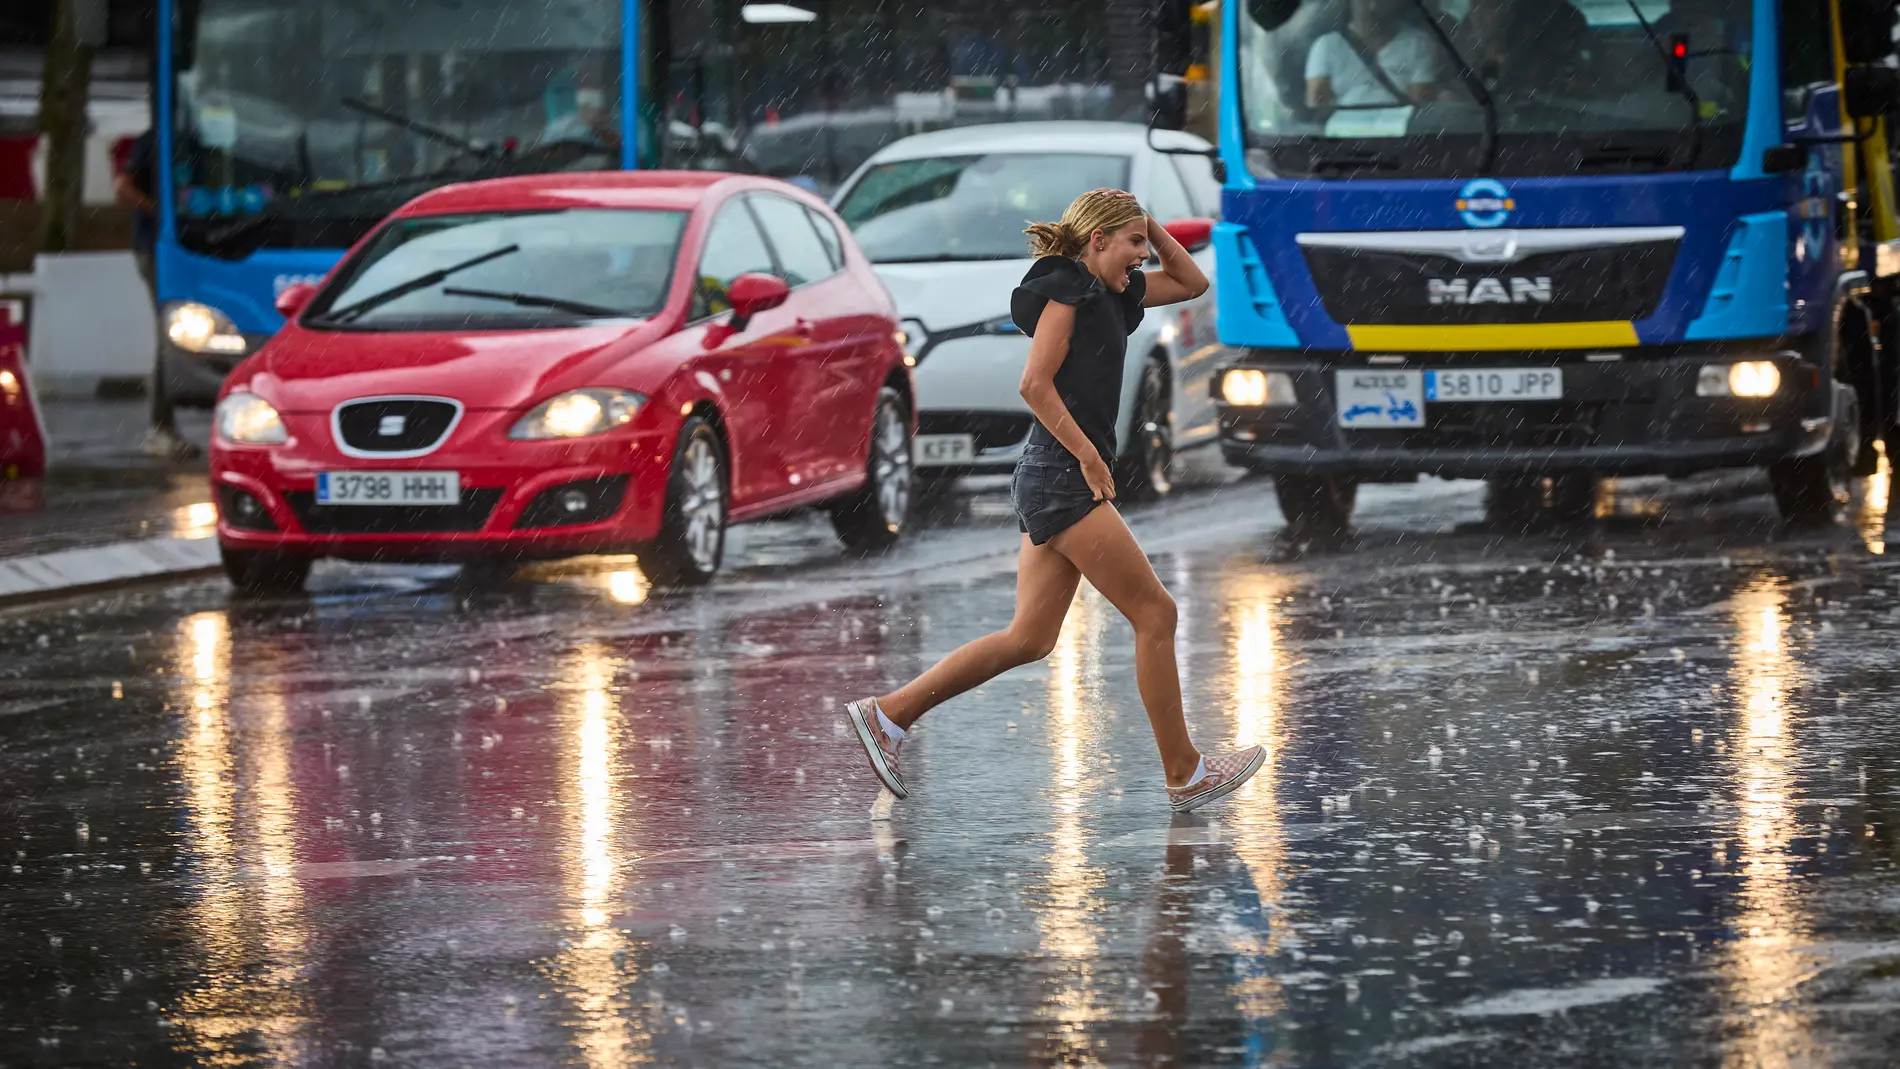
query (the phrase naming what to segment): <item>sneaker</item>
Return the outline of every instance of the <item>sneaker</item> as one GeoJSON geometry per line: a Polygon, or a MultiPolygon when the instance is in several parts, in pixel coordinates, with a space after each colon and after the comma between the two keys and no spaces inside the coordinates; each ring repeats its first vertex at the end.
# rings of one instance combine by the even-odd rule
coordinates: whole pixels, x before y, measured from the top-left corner
{"type": "Polygon", "coordinates": [[[183,438],[170,428],[152,428],[141,443],[140,451],[145,456],[170,460],[194,460],[203,454],[199,447],[183,438]]]}
{"type": "Polygon", "coordinates": [[[1264,764],[1265,752],[1262,746],[1255,746],[1232,753],[1218,756],[1204,756],[1206,775],[1185,787],[1166,787],[1172,809],[1177,812],[1187,812],[1223,798],[1247,782],[1264,764]]]}
{"type": "Polygon", "coordinates": [[[908,792],[899,775],[899,749],[902,741],[892,739],[879,724],[878,709],[875,699],[868,698],[847,704],[846,711],[847,719],[864,747],[872,768],[885,787],[898,799],[908,798],[908,792]]]}

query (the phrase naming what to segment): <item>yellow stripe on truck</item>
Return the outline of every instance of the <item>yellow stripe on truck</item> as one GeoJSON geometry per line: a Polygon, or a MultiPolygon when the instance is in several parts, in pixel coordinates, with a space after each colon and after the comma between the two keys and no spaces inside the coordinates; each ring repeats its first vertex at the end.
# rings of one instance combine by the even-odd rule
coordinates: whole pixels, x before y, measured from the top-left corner
{"type": "Polygon", "coordinates": [[[1348,325],[1347,330],[1353,347],[1358,350],[1406,350],[1422,352],[1526,350],[1627,347],[1639,344],[1634,322],[1622,321],[1531,324],[1492,324],[1445,326],[1387,325],[1348,325]]]}

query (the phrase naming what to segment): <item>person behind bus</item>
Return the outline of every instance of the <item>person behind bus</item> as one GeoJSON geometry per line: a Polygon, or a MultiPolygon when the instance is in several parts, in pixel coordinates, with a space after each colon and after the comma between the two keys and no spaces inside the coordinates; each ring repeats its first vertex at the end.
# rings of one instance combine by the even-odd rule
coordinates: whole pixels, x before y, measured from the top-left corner
{"type": "Polygon", "coordinates": [[[1320,36],[1309,50],[1305,70],[1307,104],[1324,119],[1340,108],[1372,108],[1404,106],[1434,98],[1442,59],[1442,45],[1411,16],[1414,10],[1406,0],[1350,0],[1350,18],[1346,28],[1320,36]],[[1361,54],[1371,58],[1379,70],[1370,69],[1361,54]],[[1403,94],[1404,99],[1394,96],[1394,88],[1403,94]]]}
{"type": "MultiPolygon", "coordinates": [[[[135,140],[122,169],[114,177],[115,200],[133,209],[132,252],[154,308],[158,312],[155,278],[155,246],[158,234],[157,206],[157,146],[155,134],[150,128],[135,140]]],[[[167,459],[190,459],[200,454],[199,448],[179,435],[167,384],[161,333],[155,353],[150,389],[150,427],[140,449],[145,455],[167,459]]]]}

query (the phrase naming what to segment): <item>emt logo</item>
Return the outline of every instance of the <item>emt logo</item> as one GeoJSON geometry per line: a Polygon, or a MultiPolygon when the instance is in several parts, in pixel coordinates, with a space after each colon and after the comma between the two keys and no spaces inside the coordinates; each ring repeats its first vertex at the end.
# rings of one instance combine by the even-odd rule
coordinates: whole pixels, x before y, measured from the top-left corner
{"type": "Polygon", "coordinates": [[[1455,205],[1465,223],[1474,228],[1496,228],[1504,225],[1516,207],[1516,202],[1502,183],[1492,179],[1476,179],[1466,184],[1461,190],[1455,205]]]}

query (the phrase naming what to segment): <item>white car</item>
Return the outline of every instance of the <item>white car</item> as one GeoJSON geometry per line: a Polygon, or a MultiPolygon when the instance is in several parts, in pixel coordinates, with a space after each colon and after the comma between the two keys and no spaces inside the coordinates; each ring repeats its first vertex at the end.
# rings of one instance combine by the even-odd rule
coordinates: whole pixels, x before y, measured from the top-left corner
{"type": "MultiPolygon", "coordinates": [[[[1219,209],[1219,190],[1207,157],[1157,152],[1141,125],[1103,122],[1026,122],[954,129],[907,137],[877,152],[842,185],[833,202],[896,300],[914,370],[919,422],[913,457],[920,477],[1009,472],[1020,455],[1034,419],[1017,391],[1030,344],[1009,318],[1010,296],[1031,264],[1023,229],[1031,221],[1058,219],[1075,195],[1101,186],[1129,189],[1169,231],[1179,233],[1211,279],[1215,268],[1206,236],[1219,209]]],[[[1150,310],[1129,342],[1118,425],[1118,476],[1124,497],[1143,498],[1167,493],[1175,451],[1218,441],[1218,419],[1208,381],[1226,354],[1217,341],[1212,290],[1194,302],[1150,310]]],[[[1161,147],[1206,150],[1206,142],[1186,134],[1156,131],[1155,142],[1161,147]]]]}

